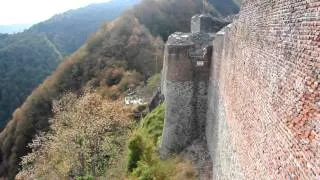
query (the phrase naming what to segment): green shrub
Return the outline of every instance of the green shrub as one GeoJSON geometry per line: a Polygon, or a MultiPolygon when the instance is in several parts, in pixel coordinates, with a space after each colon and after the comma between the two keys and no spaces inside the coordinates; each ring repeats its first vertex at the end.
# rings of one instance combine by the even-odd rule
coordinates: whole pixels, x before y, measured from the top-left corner
{"type": "Polygon", "coordinates": [[[155,89],[160,85],[161,81],[161,75],[162,74],[158,73],[149,78],[147,82],[147,86],[148,88],[153,90],[155,89]]]}
{"type": "Polygon", "coordinates": [[[189,163],[184,161],[183,158],[176,157],[166,160],[161,160],[159,155],[157,151],[161,139],[164,122],[164,117],[165,113],[164,109],[164,105],[162,104],[150,113],[142,120],[140,125],[131,138],[128,143],[127,170],[128,175],[129,179],[136,180],[156,180],[179,179],[196,179],[196,175],[194,167],[189,163]]]}
{"type": "Polygon", "coordinates": [[[94,180],[94,178],[92,176],[89,175],[85,176],[77,177],[76,180],[94,180]]]}
{"type": "Polygon", "coordinates": [[[133,137],[129,142],[128,149],[129,147],[128,161],[127,170],[128,172],[132,172],[138,165],[138,161],[140,161],[143,153],[143,141],[141,136],[139,135],[137,135],[133,137]]]}
{"type": "Polygon", "coordinates": [[[153,144],[156,146],[159,145],[159,144],[162,134],[164,122],[164,116],[165,114],[164,109],[164,105],[160,105],[160,106],[146,116],[142,122],[142,125],[141,130],[146,132],[145,133],[153,140],[153,144]]]}
{"type": "Polygon", "coordinates": [[[151,157],[155,154],[153,152],[156,148],[157,143],[157,139],[161,136],[163,127],[164,119],[164,107],[165,106],[161,105],[152,112],[150,113],[142,120],[141,125],[130,140],[129,139],[128,148],[129,150],[127,160],[128,158],[127,167],[127,171],[128,173],[132,173],[138,166],[139,162],[146,160],[151,161],[153,157],[151,157]]]}

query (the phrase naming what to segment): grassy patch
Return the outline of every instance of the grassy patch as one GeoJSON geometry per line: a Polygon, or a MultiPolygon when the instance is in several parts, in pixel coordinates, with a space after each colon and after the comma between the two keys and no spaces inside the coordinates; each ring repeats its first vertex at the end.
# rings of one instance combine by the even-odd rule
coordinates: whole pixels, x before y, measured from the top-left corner
{"type": "Polygon", "coordinates": [[[147,82],[147,86],[148,88],[153,90],[155,89],[160,85],[161,81],[161,75],[162,74],[158,73],[149,78],[147,82]]]}
{"type": "Polygon", "coordinates": [[[160,105],[160,106],[150,113],[142,120],[140,125],[136,131],[133,134],[128,143],[127,167],[126,168],[129,178],[129,179],[144,180],[151,180],[184,179],[196,179],[196,174],[194,169],[190,163],[183,161],[183,158],[176,157],[166,160],[161,160],[157,152],[158,146],[160,144],[164,122],[164,105],[160,105]]]}

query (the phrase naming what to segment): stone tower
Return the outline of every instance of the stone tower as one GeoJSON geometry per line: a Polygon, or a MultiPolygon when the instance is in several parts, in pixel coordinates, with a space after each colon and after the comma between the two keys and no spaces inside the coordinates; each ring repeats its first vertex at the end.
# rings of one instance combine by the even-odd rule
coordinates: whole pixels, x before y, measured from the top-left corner
{"type": "Polygon", "coordinates": [[[191,33],[182,33],[178,32],[170,35],[166,45],[165,52],[163,74],[163,92],[165,96],[166,107],[165,122],[160,153],[163,158],[167,157],[174,153],[178,153],[190,145],[196,140],[205,140],[205,128],[207,105],[207,92],[210,70],[212,51],[212,42],[216,32],[220,27],[214,27],[215,21],[210,15],[201,14],[193,17],[191,21],[191,33]]]}

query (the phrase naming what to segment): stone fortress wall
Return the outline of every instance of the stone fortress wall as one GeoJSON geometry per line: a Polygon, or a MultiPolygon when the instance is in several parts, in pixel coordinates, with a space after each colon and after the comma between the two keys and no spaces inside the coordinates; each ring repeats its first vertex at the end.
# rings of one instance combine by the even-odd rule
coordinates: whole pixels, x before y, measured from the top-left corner
{"type": "Polygon", "coordinates": [[[320,178],[320,46],[320,0],[245,0],[238,20],[218,33],[214,41],[209,90],[209,95],[207,119],[207,140],[213,162],[213,169],[214,179],[315,179],[320,178]]]}
{"type": "Polygon", "coordinates": [[[198,28],[201,24],[206,25],[202,20],[207,19],[211,20],[211,18],[203,15],[202,17],[196,16],[192,20],[192,33],[176,33],[171,35],[168,39],[165,50],[164,65],[163,71],[164,85],[163,90],[166,101],[166,108],[165,123],[160,151],[161,157],[167,157],[174,153],[179,153],[189,146],[193,141],[205,138],[205,129],[207,105],[207,95],[211,61],[212,53],[212,42],[215,34],[208,33],[202,29],[198,28]]]}
{"type": "MultiPolygon", "coordinates": [[[[206,63],[199,68],[197,62],[203,60],[189,52],[201,52],[203,43],[193,39],[203,39],[206,33],[175,34],[170,37],[166,47],[163,75],[164,76],[163,89],[166,100],[166,119],[160,152],[164,155],[181,151],[196,139],[203,139],[207,144],[213,163],[213,179],[315,179],[320,178],[320,0],[244,0],[239,17],[236,21],[219,32],[209,36],[213,39],[212,58],[204,58],[206,63]]],[[[197,27],[193,27],[193,31],[200,31],[197,27]]]]}

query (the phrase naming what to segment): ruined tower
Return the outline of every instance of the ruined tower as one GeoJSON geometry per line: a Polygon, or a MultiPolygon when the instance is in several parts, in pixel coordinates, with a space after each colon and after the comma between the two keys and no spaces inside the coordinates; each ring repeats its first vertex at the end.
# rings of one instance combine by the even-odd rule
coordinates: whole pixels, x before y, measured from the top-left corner
{"type": "Polygon", "coordinates": [[[163,132],[162,142],[160,150],[161,157],[166,157],[174,153],[178,153],[190,145],[191,145],[194,140],[205,140],[205,128],[207,104],[207,93],[212,51],[212,42],[214,38],[214,32],[216,32],[218,27],[214,27],[215,21],[210,15],[201,14],[193,17],[191,21],[191,33],[182,33],[178,32],[171,35],[168,40],[166,45],[165,52],[163,74],[163,91],[165,96],[166,106],[165,124],[163,132]]]}

